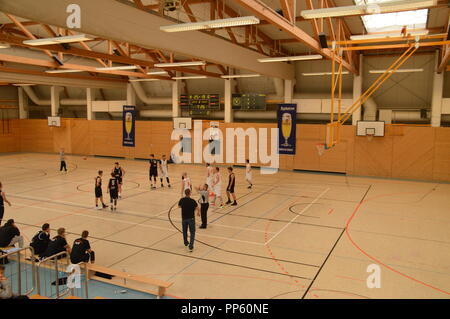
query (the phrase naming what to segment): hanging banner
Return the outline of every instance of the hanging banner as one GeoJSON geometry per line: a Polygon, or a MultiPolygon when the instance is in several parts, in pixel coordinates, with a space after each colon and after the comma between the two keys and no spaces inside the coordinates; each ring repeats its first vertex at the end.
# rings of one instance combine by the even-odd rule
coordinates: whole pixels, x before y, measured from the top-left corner
{"type": "Polygon", "coordinates": [[[128,106],[124,105],[123,108],[123,146],[126,147],[135,147],[135,123],[136,113],[135,106],[128,106]]]}
{"type": "Polygon", "coordinates": [[[279,140],[278,144],[279,154],[295,155],[296,151],[296,130],[297,108],[297,104],[279,104],[278,111],[278,122],[279,136],[279,140]]]}

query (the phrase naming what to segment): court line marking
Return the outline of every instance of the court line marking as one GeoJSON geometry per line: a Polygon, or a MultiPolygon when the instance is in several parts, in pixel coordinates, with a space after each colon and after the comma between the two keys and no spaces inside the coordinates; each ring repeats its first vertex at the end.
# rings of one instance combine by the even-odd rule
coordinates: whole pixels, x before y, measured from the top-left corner
{"type": "MultiPolygon", "coordinates": [[[[162,227],[151,225],[143,224],[135,222],[120,220],[104,217],[98,216],[94,216],[87,214],[73,212],[73,215],[83,216],[85,217],[102,220],[115,222],[125,224],[142,227],[151,228],[162,230],[168,230],[174,232],[179,232],[171,228],[162,227]]],[[[249,241],[234,239],[229,237],[217,236],[215,235],[197,234],[199,238],[200,237],[209,237],[213,238],[229,240],[239,242],[256,245],[264,245],[264,243],[249,241]]],[[[64,211],[41,207],[33,206],[34,208],[48,211],[52,211],[62,213],[64,213],[64,211]]],[[[146,217],[150,219],[156,215],[146,217]]],[[[167,212],[166,208],[163,213],[167,212]]],[[[116,233],[112,234],[113,235],[116,233]]]]}
{"type": "MultiPolygon", "coordinates": [[[[124,213],[131,213],[135,217],[154,219],[156,217],[158,217],[167,212],[167,209],[162,209],[159,213],[152,215],[140,215],[139,212],[128,210],[120,210],[119,214],[123,212],[124,213]]],[[[93,209],[93,207],[85,205],[77,204],[76,203],[57,200],[52,200],[51,204],[55,204],[52,202],[56,202],[56,204],[63,203],[60,205],[68,204],[71,206],[80,207],[86,209],[93,209]]],[[[218,224],[214,224],[214,226],[243,230],[254,232],[265,232],[261,230],[243,228],[241,227],[228,225],[218,224]]],[[[23,208],[32,207],[36,208],[36,203],[29,205],[14,205],[14,207],[23,208]]],[[[42,198],[40,199],[31,196],[27,196],[31,198],[24,198],[31,200],[33,199],[39,202],[48,203],[47,201],[43,201],[42,198]]],[[[59,212],[63,212],[63,211],[50,208],[42,208],[50,211],[59,212]]],[[[21,198],[24,197],[28,197],[23,195],[17,196],[11,194],[8,196],[21,198]]],[[[181,222],[181,219],[175,218],[174,217],[174,221],[181,222]]],[[[167,221],[164,219],[157,219],[163,221],[167,221]]],[[[89,214],[84,216],[90,216],[89,214]]],[[[270,232],[273,233],[275,232],[270,232]]]]}
{"type": "Polygon", "coordinates": [[[302,209],[302,211],[295,216],[283,227],[268,240],[263,244],[266,245],[267,245],[283,231],[293,222],[299,217],[308,209],[314,204],[324,195],[331,189],[329,188],[327,188],[320,194],[310,203],[302,209]]]}
{"type": "Polygon", "coordinates": [[[378,195],[370,198],[361,200],[361,202],[357,205],[352,214],[348,220],[346,224],[345,232],[347,237],[350,241],[352,245],[364,255],[373,261],[383,266],[389,270],[401,276],[411,280],[422,285],[450,296],[450,292],[432,285],[420,280],[413,277],[398,270],[381,261],[381,260],[376,257],[374,257],[368,253],[355,242],[350,233],[350,229],[349,228],[351,223],[356,215],[360,210],[361,207],[368,202],[378,198],[390,197],[400,195],[415,193],[418,192],[400,192],[398,193],[394,193],[378,195]]]}
{"type": "MultiPolygon", "coordinates": [[[[282,276],[286,276],[285,274],[263,269],[242,265],[210,259],[199,257],[194,256],[190,254],[184,254],[151,247],[151,245],[146,247],[135,244],[130,243],[122,242],[115,240],[99,238],[100,237],[88,236],[92,239],[117,244],[138,248],[144,249],[145,250],[154,251],[167,254],[174,255],[187,258],[195,259],[207,262],[216,263],[234,267],[247,269],[262,272],[274,274],[282,276]]],[[[16,224],[30,226],[30,227],[41,228],[37,226],[19,222],[16,222],[16,224]]],[[[293,277],[308,280],[312,279],[295,275],[290,275],[293,277]]],[[[74,235],[79,236],[79,234],[70,232],[69,230],[65,233],[74,235]]]]}

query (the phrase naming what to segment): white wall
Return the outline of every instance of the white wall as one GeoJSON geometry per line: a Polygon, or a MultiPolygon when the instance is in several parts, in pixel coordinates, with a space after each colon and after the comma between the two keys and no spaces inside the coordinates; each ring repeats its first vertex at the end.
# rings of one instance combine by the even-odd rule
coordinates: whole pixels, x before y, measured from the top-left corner
{"type": "MultiPolygon", "coordinates": [[[[400,69],[412,69],[423,68],[425,72],[413,73],[396,73],[390,78],[374,93],[373,97],[379,108],[394,109],[430,109],[431,105],[435,56],[433,52],[432,54],[423,54],[412,56],[400,69]]],[[[374,70],[388,69],[398,56],[393,57],[387,56],[386,57],[380,56],[373,57],[365,56],[364,61],[363,90],[367,90],[380,74],[370,74],[369,71],[374,70]]]]}
{"type": "MultiPolygon", "coordinates": [[[[313,61],[307,61],[295,62],[296,72],[296,81],[295,92],[303,94],[323,94],[323,98],[329,98],[331,90],[331,76],[303,76],[302,73],[331,72],[331,62],[326,60],[315,60],[313,61]]],[[[343,75],[343,93],[352,94],[353,90],[353,74],[343,75]]]]}

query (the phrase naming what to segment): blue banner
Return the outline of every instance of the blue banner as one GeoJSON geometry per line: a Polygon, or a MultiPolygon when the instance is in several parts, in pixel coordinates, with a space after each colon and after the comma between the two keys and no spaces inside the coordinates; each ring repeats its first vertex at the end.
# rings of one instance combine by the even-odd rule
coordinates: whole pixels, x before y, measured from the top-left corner
{"type": "Polygon", "coordinates": [[[279,139],[278,146],[279,154],[295,155],[296,151],[296,130],[297,108],[297,104],[279,104],[278,111],[278,119],[279,139]]]}
{"type": "Polygon", "coordinates": [[[123,144],[121,144],[125,147],[135,147],[135,123],[136,113],[135,106],[130,106],[124,105],[123,108],[123,144]]]}

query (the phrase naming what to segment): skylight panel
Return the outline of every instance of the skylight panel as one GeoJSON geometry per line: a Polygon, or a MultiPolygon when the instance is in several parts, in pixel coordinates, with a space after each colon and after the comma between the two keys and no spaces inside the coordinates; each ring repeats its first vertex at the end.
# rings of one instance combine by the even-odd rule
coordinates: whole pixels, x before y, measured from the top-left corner
{"type": "MultiPolygon", "coordinates": [[[[382,32],[397,31],[401,30],[403,26],[407,26],[408,29],[421,29],[426,28],[428,16],[428,9],[422,9],[420,10],[410,11],[390,13],[367,15],[361,17],[368,33],[382,32]]],[[[356,5],[367,4],[373,4],[392,1],[393,0],[355,0],[356,5]]]]}

